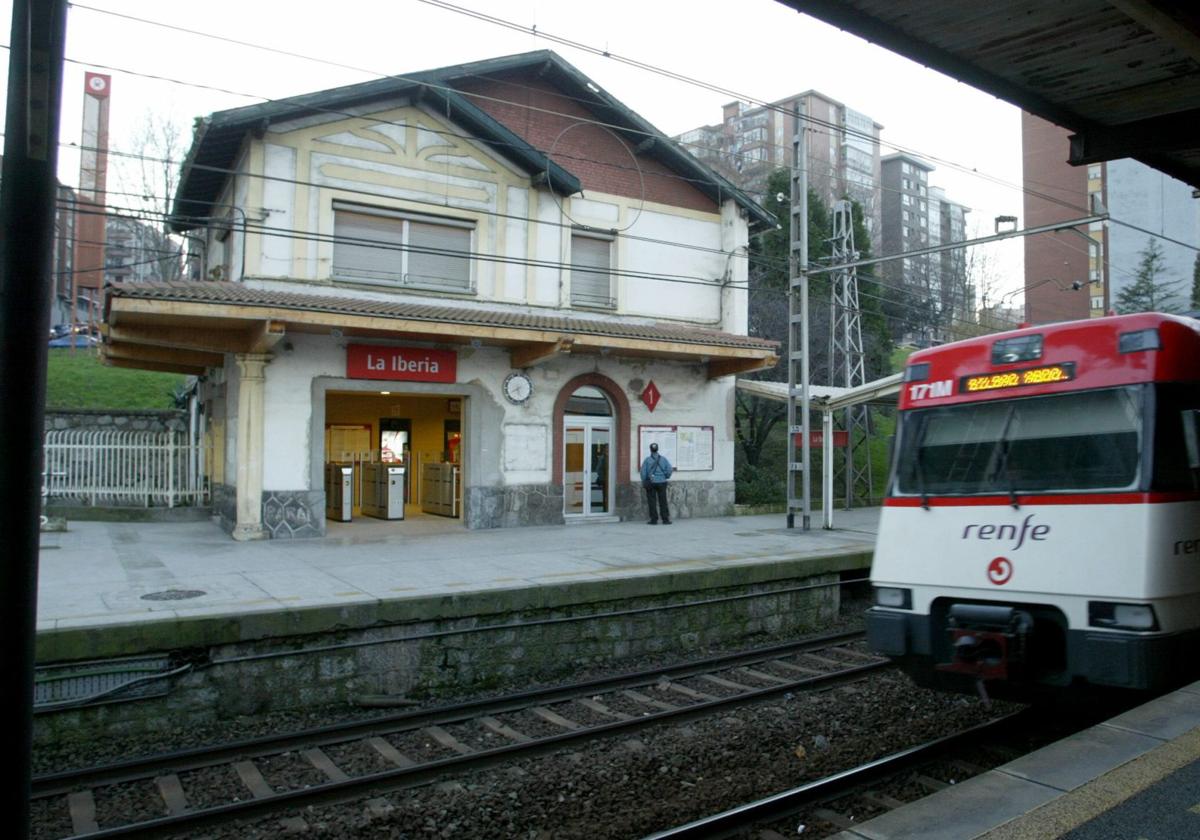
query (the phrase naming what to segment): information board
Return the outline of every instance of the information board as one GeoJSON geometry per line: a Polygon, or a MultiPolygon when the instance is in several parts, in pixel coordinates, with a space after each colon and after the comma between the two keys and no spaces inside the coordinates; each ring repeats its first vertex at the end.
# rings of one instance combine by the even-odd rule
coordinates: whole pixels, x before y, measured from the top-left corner
{"type": "Polygon", "coordinates": [[[639,427],[639,441],[637,463],[639,467],[643,459],[648,456],[650,443],[658,443],[660,454],[667,458],[677,471],[704,471],[713,469],[714,451],[714,428],[710,426],[654,426],[644,425],[639,427]]]}

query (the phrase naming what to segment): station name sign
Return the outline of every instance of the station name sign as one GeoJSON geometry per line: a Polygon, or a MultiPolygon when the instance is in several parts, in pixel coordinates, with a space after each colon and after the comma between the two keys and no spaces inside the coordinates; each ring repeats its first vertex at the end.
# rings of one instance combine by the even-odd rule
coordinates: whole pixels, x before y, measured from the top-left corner
{"type": "Polygon", "coordinates": [[[347,377],[353,379],[366,379],[452,383],[457,381],[457,352],[425,348],[349,344],[347,348],[347,377]]]}

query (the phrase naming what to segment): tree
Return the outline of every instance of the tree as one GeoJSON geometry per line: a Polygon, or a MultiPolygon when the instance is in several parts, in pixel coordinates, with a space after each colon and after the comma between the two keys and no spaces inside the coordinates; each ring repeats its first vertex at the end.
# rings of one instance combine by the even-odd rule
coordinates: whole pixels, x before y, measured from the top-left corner
{"type": "Polygon", "coordinates": [[[146,266],[139,274],[145,279],[173,281],[184,275],[184,248],[182,239],[169,233],[168,216],[179,178],[181,165],[186,149],[184,132],[173,115],[147,110],[127,142],[133,154],[114,159],[114,167],[120,194],[112,196],[111,203],[123,205],[123,209],[114,211],[127,230],[135,230],[133,262],[146,266]]]}
{"type": "Polygon", "coordinates": [[[1145,248],[1140,253],[1140,262],[1133,281],[1118,293],[1116,305],[1119,312],[1126,313],[1154,311],[1171,312],[1178,308],[1177,294],[1180,281],[1173,281],[1162,278],[1165,268],[1162,250],[1154,238],[1150,237],[1145,248]]]}
{"type": "MultiPolygon", "coordinates": [[[[752,238],[750,248],[749,297],[749,334],[780,341],[783,357],[788,351],[788,301],[790,261],[790,172],[779,168],[769,178],[765,205],[780,221],[780,226],[752,238]]],[[[753,470],[761,466],[764,447],[777,425],[786,420],[786,403],[754,397],[736,391],[735,433],[745,465],[753,470]]],[[[891,348],[879,285],[870,267],[858,274],[865,373],[868,380],[890,373],[889,361],[891,348]]],[[[822,274],[809,279],[810,321],[809,366],[813,384],[829,384],[830,275],[822,274]]],[[[810,190],[808,205],[809,262],[812,266],[827,265],[831,252],[831,219],[828,207],[816,193],[810,190]]],[[[854,204],[855,242],[862,260],[871,257],[870,243],[861,206],[854,204]]],[[[786,382],[788,371],[785,358],[772,368],[752,374],[751,378],[786,382]]]]}

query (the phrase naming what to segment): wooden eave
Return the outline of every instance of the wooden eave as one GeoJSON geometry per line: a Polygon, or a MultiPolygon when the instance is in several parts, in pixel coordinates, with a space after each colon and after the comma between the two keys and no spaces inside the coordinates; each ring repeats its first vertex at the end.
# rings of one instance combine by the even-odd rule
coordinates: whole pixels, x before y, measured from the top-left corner
{"type": "Polygon", "coordinates": [[[709,379],[771,367],[778,361],[773,348],[613,336],[509,326],[447,322],[220,302],[179,301],[118,296],[110,298],[103,356],[111,363],[157,365],[153,369],[169,369],[173,363],[180,372],[191,373],[221,364],[225,353],[267,353],[288,333],[328,334],[337,329],[347,338],[369,340],[385,339],[459,345],[474,343],[508,348],[514,367],[523,368],[542,363],[562,354],[607,353],[625,357],[668,359],[706,364],[709,379]]]}

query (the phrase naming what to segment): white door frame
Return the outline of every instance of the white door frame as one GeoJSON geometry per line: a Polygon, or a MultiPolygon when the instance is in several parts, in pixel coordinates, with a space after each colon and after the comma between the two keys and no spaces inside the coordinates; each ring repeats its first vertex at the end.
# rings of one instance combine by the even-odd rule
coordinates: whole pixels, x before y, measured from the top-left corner
{"type": "Polygon", "coordinates": [[[574,518],[611,516],[613,511],[615,466],[614,459],[616,428],[615,418],[611,416],[583,415],[564,415],[563,423],[562,479],[564,490],[564,517],[574,518]],[[583,474],[585,478],[583,485],[583,513],[573,513],[568,510],[569,490],[568,491],[567,454],[568,439],[567,430],[572,427],[582,427],[584,432],[583,449],[583,474]],[[587,479],[593,471],[591,462],[593,438],[593,432],[596,428],[608,431],[608,444],[606,496],[607,508],[599,511],[592,509],[591,490],[591,482],[587,479]]]}

